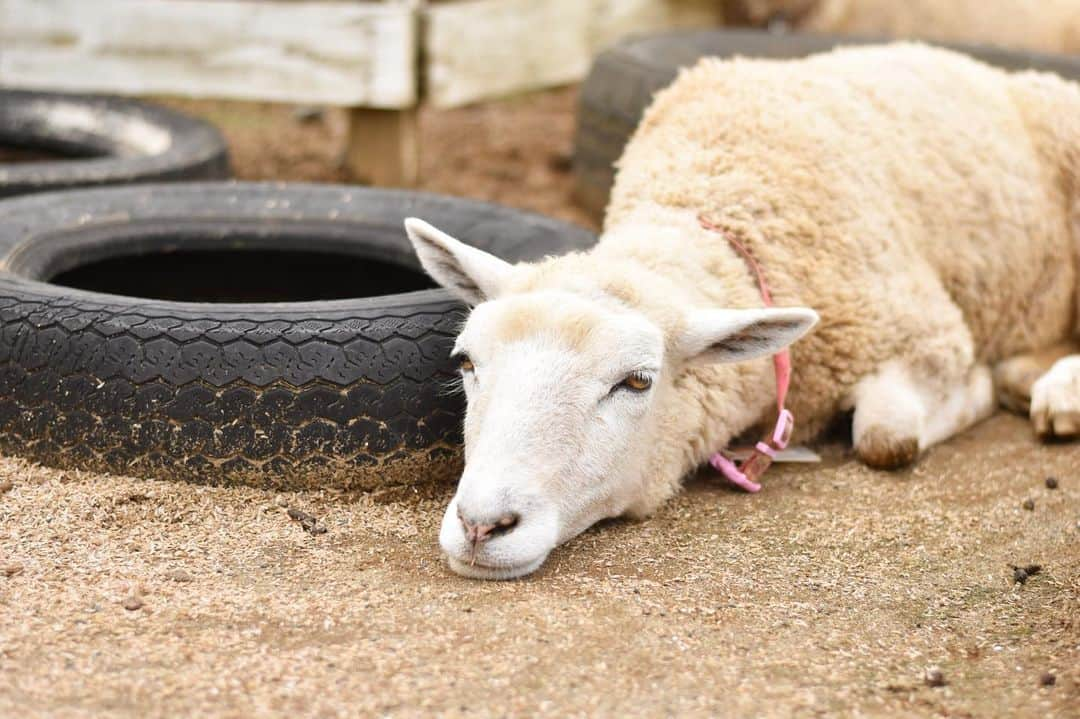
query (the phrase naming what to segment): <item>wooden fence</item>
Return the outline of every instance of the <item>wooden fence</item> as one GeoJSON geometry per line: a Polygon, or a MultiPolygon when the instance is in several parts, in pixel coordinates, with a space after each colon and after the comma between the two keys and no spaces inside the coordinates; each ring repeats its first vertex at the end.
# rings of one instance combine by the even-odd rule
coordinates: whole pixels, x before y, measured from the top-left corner
{"type": "Polygon", "coordinates": [[[409,185],[415,182],[418,165],[415,111],[421,101],[447,108],[508,94],[572,82],[583,77],[594,54],[606,45],[632,33],[680,27],[699,27],[721,24],[721,0],[0,0],[0,86],[141,95],[150,94],[323,104],[352,108],[348,161],[355,175],[378,185],[409,185]]]}

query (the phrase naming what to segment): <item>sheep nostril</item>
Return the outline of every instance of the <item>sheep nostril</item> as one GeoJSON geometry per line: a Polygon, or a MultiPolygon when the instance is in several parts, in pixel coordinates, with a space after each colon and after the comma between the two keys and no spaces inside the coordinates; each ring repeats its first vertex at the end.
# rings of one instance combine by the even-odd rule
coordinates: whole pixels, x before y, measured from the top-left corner
{"type": "Polygon", "coordinates": [[[493,537],[510,533],[518,524],[521,518],[515,513],[508,513],[492,524],[475,523],[466,518],[459,510],[458,517],[464,530],[466,539],[474,545],[488,540],[493,537]]]}
{"type": "Polygon", "coordinates": [[[509,533],[514,530],[519,523],[520,519],[519,515],[515,513],[510,513],[500,518],[489,533],[490,537],[509,533]]]}

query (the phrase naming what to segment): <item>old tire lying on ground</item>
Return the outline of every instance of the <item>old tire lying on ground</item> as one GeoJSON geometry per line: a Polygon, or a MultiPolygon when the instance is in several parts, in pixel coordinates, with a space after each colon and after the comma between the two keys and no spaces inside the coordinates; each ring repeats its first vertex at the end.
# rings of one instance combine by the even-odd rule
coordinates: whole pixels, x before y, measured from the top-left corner
{"type": "Polygon", "coordinates": [[[377,488],[449,477],[459,468],[461,398],[446,385],[455,376],[448,355],[464,315],[462,306],[423,276],[402,228],[404,216],[421,216],[474,244],[510,260],[529,259],[591,245],[595,238],[590,232],[553,219],[484,203],[418,193],[332,186],[229,183],[194,183],[49,193],[0,202],[0,451],[27,456],[50,465],[138,475],[279,487],[377,488]]]}
{"type": "MultiPolygon", "coordinates": [[[[729,57],[798,58],[844,45],[874,43],[882,40],[845,36],[773,33],[757,30],[713,30],[709,31],[679,31],[629,39],[601,53],[594,62],[580,93],[574,153],[574,166],[577,200],[599,218],[606,204],[614,178],[614,165],[656,92],[673,82],[680,68],[691,66],[706,56],[729,57]]],[[[1011,70],[1030,68],[1054,72],[1070,79],[1080,79],[1080,59],[986,46],[934,43],[966,53],[989,64],[1011,70]]]]}
{"type": "Polygon", "coordinates": [[[13,164],[6,164],[0,157],[0,197],[76,187],[155,181],[224,179],[230,176],[226,145],[220,133],[207,123],[150,103],[122,98],[15,90],[0,90],[0,147],[46,152],[64,159],[13,164]]]}

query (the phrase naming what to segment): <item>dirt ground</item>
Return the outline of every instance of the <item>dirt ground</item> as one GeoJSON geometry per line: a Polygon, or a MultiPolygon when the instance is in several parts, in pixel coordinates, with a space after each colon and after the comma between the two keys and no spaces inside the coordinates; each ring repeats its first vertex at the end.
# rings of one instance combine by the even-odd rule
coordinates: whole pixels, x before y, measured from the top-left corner
{"type": "MultiPolygon", "coordinates": [[[[647,522],[607,522],[558,550],[536,576],[510,583],[476,583],[451,575],[438,556],[437,527],[451,487],[426,487],[380,495],[290,494],[55,471],[0,457],[0,716],[373,716],[382,715],[513,716],[554,715],[1080,717],[1080,444],[1042,445],[1023,419],[1000,415],[929,453],[915,469],[892,474],[869,471],[832,446],[823,465],[777,468],[761,495],[738,494],[703,476],[647,522]],[[288,508],[316,516],[325,533],[307,533],[288,508]],[[1022,585],[1014,580],[1013,565],[1042,567],[1022,585]],[[931,687],[924,677],[938,667],[945,685],[931,687]]],[[[558,92],[423,118],[428,188],[505,202],[585,221],[568,203],[570,179],[565,170],[573,92],[558,92]]],[[[334,165],[335,116],[301,125],[287,108],[177,102],[223,124],[242,177],[344,180],[334,165]]]]}
{"type": "MultiPolygon", "coordinates": [[[[423,110],[420,117],[421,177],[420,189],[495,202],[538,212],[594,228],[596,222],[572,203],[572,176],[570,171],[576,87],[548,92],[525,94],[499,102],[482,104],[449,111],[423,110]]],[[[342,165],[346,120],[343,111],[264,104],[165,100],[167,105],[205,117],[220,128],[228,141],[237,178],[251,180],[287,180],[321,182],[351,182],[351,178],[342,165]]]]}

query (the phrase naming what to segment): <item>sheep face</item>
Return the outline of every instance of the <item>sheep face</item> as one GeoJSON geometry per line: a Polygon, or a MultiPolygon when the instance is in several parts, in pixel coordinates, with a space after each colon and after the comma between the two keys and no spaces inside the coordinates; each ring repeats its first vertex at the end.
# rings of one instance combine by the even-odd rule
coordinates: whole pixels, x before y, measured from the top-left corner
{"type": "Polygon", "coordinates": [[[528,266],[516,267],[461,243],[417,219],[405,223],[423,265],[436,280],[475,307],[454,346],[467,402],[465,425],[465,471],[442,520],[440,543],[454,572],[475,578],[506,579],[529,574],[541,565],[553,549],[603,518],[618,516],[645,504],[657,481],[650,471],[657,440],[679,407],[675,380],[690,362],[757,358],[796,339],[816,318],[810,310],[714,310],[689,313],[674,338],[639,311],[603,295],[553,288],[507,291],[515,273],[528,272],[528,266]]]}
{"type": "Polygon", "coordinates": [[[444,516],[440,541],[454,571],[473,577],[512,577],[534,571],[553,548],[602,518],[621,515],[635,500],[648,456],[647,438],[652,437],[656,391],[665,354],[661,330],[636,313],[617,311],[563,291],[529,293],[486,302],[473,311],[455,346],[467,400],[465,427],[466,466],[457,491],[444,516]]]}

